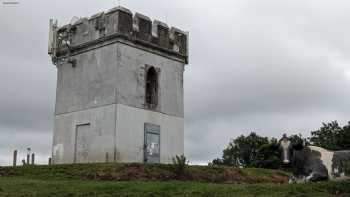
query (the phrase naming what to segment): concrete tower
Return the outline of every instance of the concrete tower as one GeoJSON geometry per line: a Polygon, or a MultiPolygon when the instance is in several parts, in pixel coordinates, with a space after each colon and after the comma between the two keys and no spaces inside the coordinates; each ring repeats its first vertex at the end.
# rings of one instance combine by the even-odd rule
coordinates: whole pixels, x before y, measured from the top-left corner
{"type": "Polygon", "coordinates": [[[188,61],[188,35],[177,28],[170,28],[165,24],[138,13],[134,15],[127,9],[122,7],[118,7],[105,12],[94,15],[89,18],[83,18],[72,20],[70,24],[60,27],[56,23],[50,22],[50,30],[49,53],[58,70],[55,116],[55,122],[52,155],[54,164],[73,163],[124,162],[170,163],[175,155],[180,155],[184,153],[184,113],[183,90],[183,76],[184,68],[188,61]]]}

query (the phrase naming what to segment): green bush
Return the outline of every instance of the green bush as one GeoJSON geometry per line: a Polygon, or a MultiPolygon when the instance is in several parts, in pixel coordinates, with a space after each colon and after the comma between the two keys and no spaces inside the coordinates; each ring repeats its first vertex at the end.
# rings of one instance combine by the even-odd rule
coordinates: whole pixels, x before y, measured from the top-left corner
{"type": "Polygon", "coordinates": [[[185,156],[183,155],[180,156],[176,155],[173,159],[173,164],[175,165],[177,173],[182,174],[185,172],[185,169],[188,164],[188,162],[185,156]]]}

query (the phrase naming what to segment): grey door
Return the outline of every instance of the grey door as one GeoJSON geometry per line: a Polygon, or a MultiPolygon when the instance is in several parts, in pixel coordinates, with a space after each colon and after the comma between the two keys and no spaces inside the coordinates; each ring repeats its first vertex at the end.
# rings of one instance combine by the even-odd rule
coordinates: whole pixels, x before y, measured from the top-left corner
{"type": "Polygon", "coordinates": [[[161,126],[148,123],[145,123],[145,141],[144,148],[145,146],[144,153],[144,157],[145,163],[160,163],[160,127],[161,126]]]}
{"type": "Polygon", "coordinates": [[[90,130],[90,124],[86,124],[82,125],[77,125],[76,130],[75,150],[74,164],[75,163],[88,163],[88,147],[89,143],[88,142],[90,130]]]}

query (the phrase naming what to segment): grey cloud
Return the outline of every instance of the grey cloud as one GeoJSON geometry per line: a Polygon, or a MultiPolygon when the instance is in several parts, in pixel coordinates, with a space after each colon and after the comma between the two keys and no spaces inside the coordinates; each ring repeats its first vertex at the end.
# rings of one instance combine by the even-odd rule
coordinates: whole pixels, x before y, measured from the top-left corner
{"type": "Polygon", "coordinates": [[[322,121],[328,121],[337,119],[345,122],[349,114],[349,81],[344,74],[345,70],[349,69],[348,44],[349,39],[346,35],[350,33],[344,22],[348,17],[343,4],[333,4],[332,14],[327,8],[315,1],[282,3],[274,1],[240,1],[241,7],[226,15],[229,20],[218,20],[215,16],[211,20],[206,20],[207,25],[194,31],[200,38],[192,37],[192,62],[186,73],[186,99],[187,129],[187,153],[195,160],[207,161],[220,154],[223,148],[232,137],[252,131],[256,131],[263,135],[279,137],[283,132],[300,132],[308,136],[310,131],[317,128],[322,121]],[[212,24],[214,28],[204,29],[212,24]]]}

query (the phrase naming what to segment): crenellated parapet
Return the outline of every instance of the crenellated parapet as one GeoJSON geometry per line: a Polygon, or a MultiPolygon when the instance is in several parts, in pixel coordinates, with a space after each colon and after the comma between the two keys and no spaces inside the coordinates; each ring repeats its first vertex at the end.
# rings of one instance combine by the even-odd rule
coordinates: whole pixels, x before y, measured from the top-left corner
{"type": "Polygon", "coordinates": [[[59,59],[85,50],[89,48],[119,41],[125,42],[151,50],[170,55],[182,60],[186,63],[188,62],[188,33],[173,27],[170,28],[167,24],[157,20],[153,21],[148,17],[139,13],[134,14],[128,9],[119,6],[108,11],[99,13],[94,15],[89,18],[81,18],[73,23],[58,27],[52,23],[50,35],[51,38],[49,48],[49,53],[53,58],[54,63],[59,59]]]}

